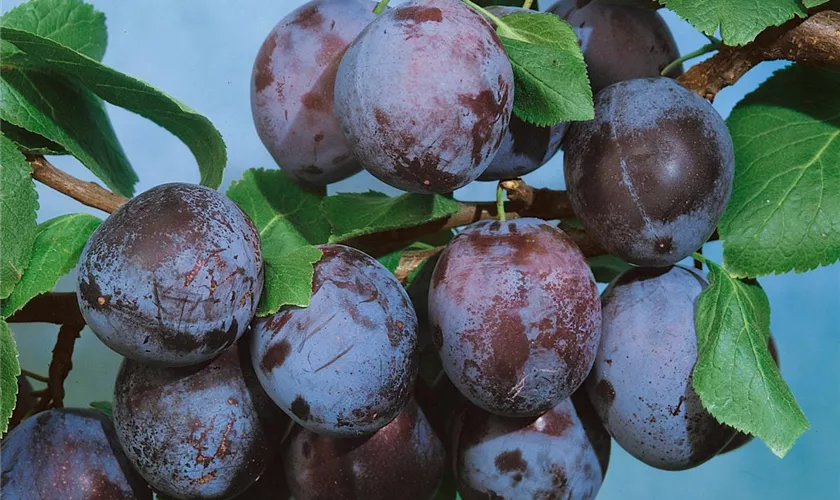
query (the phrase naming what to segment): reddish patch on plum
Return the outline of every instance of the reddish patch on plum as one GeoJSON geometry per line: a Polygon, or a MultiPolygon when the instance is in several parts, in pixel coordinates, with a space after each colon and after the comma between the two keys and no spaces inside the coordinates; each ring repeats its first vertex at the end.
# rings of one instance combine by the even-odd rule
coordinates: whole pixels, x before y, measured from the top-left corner
{"type": "Polygon", "coordinates": [[[314,29],[319,27],[323,23],[324,19],[317,5],[313,5],[306,8],[300,12],[296,19],[292,20],[290,24],[300,26],[305,29],[314,29]]]}
{"type": "Polygon", "coordinates": [[[525,472],[528,467],[528,463],[523,459],[522,452],[518,450],[507,451],[500,454],[495,458],[494,462],[497,469],[501,472],[515,472],[513,471],[525,472]]]}
{"type": "Polygon", "coordinates": [[[274,76],[272,70],[271,63],[272,55],[277,45],[277,41],[276,37],[272,36],[265,40],[261,47],[257,57],[254,76],[254,82],[257,92],[262,91],[274,82],[274,76]]]}
{"type": "Polygon", "coordinates": [[[301,101],[305,108],[314,111],[325,112],[329,110],[330,105],[329,100],[317,92],[312,91],[302,95],[301,101]]]}
{"type": "Polygon", "coordinates": [[[284,339],[279,342],[272,344],[265,353],[261,361],[261,366],[264,371],[268,372],[282,365],[291,351],[291,346],[288,340],[284,339]]]}
{"type": "Polygon", "coordinates": [[[320,47],[316,55],[316,62],[320,65],[325,65],[335,58],[337,59],[347,45],[343,39],[338,35],[332,33],[328,33],[323,36],[320,47]]]}
{"type": "Polygon", "coordinates": [[[479,165],[483,159],[482,149],[492,136],[494,127],[497,121],[503,117],[503,112],[507,104],[508,96],[507,88],[501,87],[501,95],[497,98],[490,89],[484,89],[476,95],[459,95],[459,103],[469,109],[477,118],[471,129],[472,145],[471,157],[474,164],[479,165]]]}

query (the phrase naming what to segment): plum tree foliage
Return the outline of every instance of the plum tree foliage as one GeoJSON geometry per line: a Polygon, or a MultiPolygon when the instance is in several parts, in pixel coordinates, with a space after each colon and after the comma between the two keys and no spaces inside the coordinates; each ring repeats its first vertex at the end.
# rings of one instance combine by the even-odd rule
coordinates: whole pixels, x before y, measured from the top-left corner
{"type": "Polygon", "coordinates": [[[415,0],[388,7],[388,0],[310,0],[280,20],[251,54],[250,97],[255,131],[277,165],[249,170],[223,193],[218,191],[228,156],[221,136],[210,121],[166,93],[101,63],[107,41],[104,15],[82,0],[29,0],[0,17],[3,98],[0,102],[0,414],[3,498],[80,498],[365,498],[594,498],[607,474],[611,439],[641,462],[667,471],[693,468],[756,437],[782,457],[810,425],[779,371],[761,276],[833,265],[840,257],[840,46],[826,34],[840,31],[836,2],[661,1],[710,37],[710,44],[681,58],[655,2],[640,0],[561,0],[542,12],[532,1],[415,0]],[[166,183],[134,196],[135,173],[110,123],[104,101],[140,114],[177,135],[195,155],[202,184],[166,183]],[[63,383],[73,365],[73,344],[85,326],[124,358],[111,401],[90,403],[95,409],[65,409],[63,383]],[[61,324],[47,377],[21,368],[12,328],[21,321],[61,324]],[[758,62],[772,58],[794,61],[743,99],[726,121],[708,102],[758,62]],[[36,181],[107,214],[102,218],[70,213],[38,224],[36,181]],[[394,198],[378,192],[327,194],[328,185],[363,171],[406,193],[394,198]],[[518,178],[546,164],[562,148],[566,192],[532,188],[518,178]],[[451,193],[475,181],[499,181],[496,200],[465,203],[451,193]],[[83,182],[51,165],[50,155],[72,155],[106,185],[83,182]],[[723,264],[702,256],[703,245],[714,238],[723,241],[723,264]],[[59,278],[76,269],[75,293],[53,292],[59,278]],[[712,50],[718,54],[683,71],[683,63],[712,50]],[[692,256],[698,270],[676,265],[692,256]],[[599,295],[596,280],[610,283],[599,295]]]}

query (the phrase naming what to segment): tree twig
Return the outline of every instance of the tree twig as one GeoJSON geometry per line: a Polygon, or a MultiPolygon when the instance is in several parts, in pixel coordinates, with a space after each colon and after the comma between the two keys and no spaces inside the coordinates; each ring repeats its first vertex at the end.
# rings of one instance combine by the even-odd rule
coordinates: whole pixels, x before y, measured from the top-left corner
{"type": "Polygon", "coordinates": [[[128,199],[104,188],[97,183],[84,181],[76,178],[57,168],[42,156],[38,155],[27,156],[27,159],[33,167],[32,178],[78,201],[87,206],[111,213],[125,203],[128,199]]]}
{"type": "Polygon", "coordinates": [[[55,346],[52,353],[52,359],[49,368],[49,377],[48,386],[52,401],[52,407],[57,408],[62,408],[65,391],[63,385],[72,368],[72,360],[76,339],[80,337],[81,330],[84,328],[84,323],[80,324],[65,324],[60,327],[55,346]]]}
{"type": "Polygon", "coordinates": [[[35,380],[39,382],[46,383],[49,381],[48,377],[41,375],[31,371],[22,369],[21,374],[31,379],[35,380]]]}
{"type": "MultiPolygon", "coordinates": [[[[752,42],[743,46],[734,47],[724,46],[712,57],[692,67],[677,79],[683,85],[709,100],[713,100],[719,91],[725,87],[733,84],[747,72],[762,61],[777,60],[788,60],[820,66],[840,67],[840,12],[829,10],[823,10],[814,13],[806,19],[796,18],[778,27],[772,27],[765,30],[752,42]]],[[[836,5],[840,2],[835,2],[822,7],[836,5]]]]}

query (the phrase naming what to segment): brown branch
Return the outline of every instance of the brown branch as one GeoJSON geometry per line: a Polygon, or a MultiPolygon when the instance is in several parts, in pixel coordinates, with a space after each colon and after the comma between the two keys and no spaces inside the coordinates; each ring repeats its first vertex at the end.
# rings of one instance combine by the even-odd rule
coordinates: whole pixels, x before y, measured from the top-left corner
{"type": "Polygon", "coordinates": [[[129,199],[112,192],[93,182],[82,181],[58,169],[42,156],[38,155],[27,156],[27,159],[33,167],[32,178],[86,205],[109,213],[113,212],[129,199]]]}
{"type": "Polygon", "coordinates": [[[80,337],[81,330],[84,328],[84,324],[67,324],[60,327],[59,333],[52,354],[52,360],[49,367],[49,377],[48,386],[52,401],[52,408],[62,408],[65,393],[63,385],[72,368],[72,360],[76,339],[80,337]]]}
{"type": "Polygon", "coordinates": [[[85,322],[78,305],[76,294],[71,292],[51,292],[39,295],[32,299],[21,309],[8,318],[6,322],[15,323],[49,323],[63,325],[83,325],[85,322]]]}
{"type": "MultiPolygon", "coordinates": [[[[712,57],[692,67],[676,80],[708,100],[713,100],[718,92],[725,87],[733,84],[748,71],[762,61],[779,60],[787,60],[819,66],[840,67],[840,12],[829,10],[823,10],[814,13],[806,19],[797,18],[787,22],[780,26],[766,29],[751,43],[737,47],[724,46],[712,57]]],[[[835,6],[840,2],[834,2],[822,7],[835,6]]]]}

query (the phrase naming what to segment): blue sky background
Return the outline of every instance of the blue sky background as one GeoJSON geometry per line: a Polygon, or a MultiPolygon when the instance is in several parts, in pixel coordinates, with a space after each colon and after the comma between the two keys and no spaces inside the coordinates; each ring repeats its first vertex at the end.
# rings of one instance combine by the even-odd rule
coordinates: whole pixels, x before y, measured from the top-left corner
{"type": "MultiPolygon", "coordinates": [[[[691,471],[667,472],[646,467],[614,445],[609,471],[598,499],[823,499],[840,498],[840,333],[837,310],[840,305],[840,266],[835,265],[802,275],[770,276],[761,280],[770,299],[772,310],[772,329],[779,348],[782,372],[813,426],[782,461],[756,440],[738,452],[719,457],[691,471]]],[[[299,0],[145,0],[138,2],[102,0],[91,2],[108,16],[109,45],[104,62],[123,72],[150,82],[209,117],[223,135],[230,155],[223,188],[249,168],[275,166],[256,135],[250,114],[249,81],[254,57],[265,35],[280,19],[303,2],[299,0]]],[[[140,178],[137,193],[166,181],[199,182],[195,160],[185,146],[166,131],[140,117],[109,105],[112,122],[140,178]]],[[[85,406],[91,401],[111,399],[112,385],[120,357],[105,348],[88,329],[77,344],[74,367],[66,384],[68,405],[85,406]]],[[[57,328],[37,325],[13,325],[24,368],[45,374],[57,328]]],[[[714,105],[725,117],[735,104],[783,64],[765,62],[718,96],[714,105]]],[[[39,185],[40,221],[65,213],[82,212],[104,215],[39,185]]],[[[683,54],[704,45],[706,39],[670,12],[662,10],[683,54]]],[[[562,153],[547,165],[525,178],[535,186],[563,188],[562,153]]],[[[331,187],[330,193],[374,189],[391,193],[396,192],[363,172],[331,187]]],[[[493,183],[474,183],[456,193],[460,199],[493,199],[493,183]]],[[[55,164],[81,179],[96,180],[72,158],[55,158],[55,164]]],[[[707,244],[706,255],[720,261],[720,244],[707,244]]],[[[2,4],[2,13],[23,2],[8,0],[2,4]]],[[[72,277],[61,281],[59,289],[72,290],[72,277]]]]}

